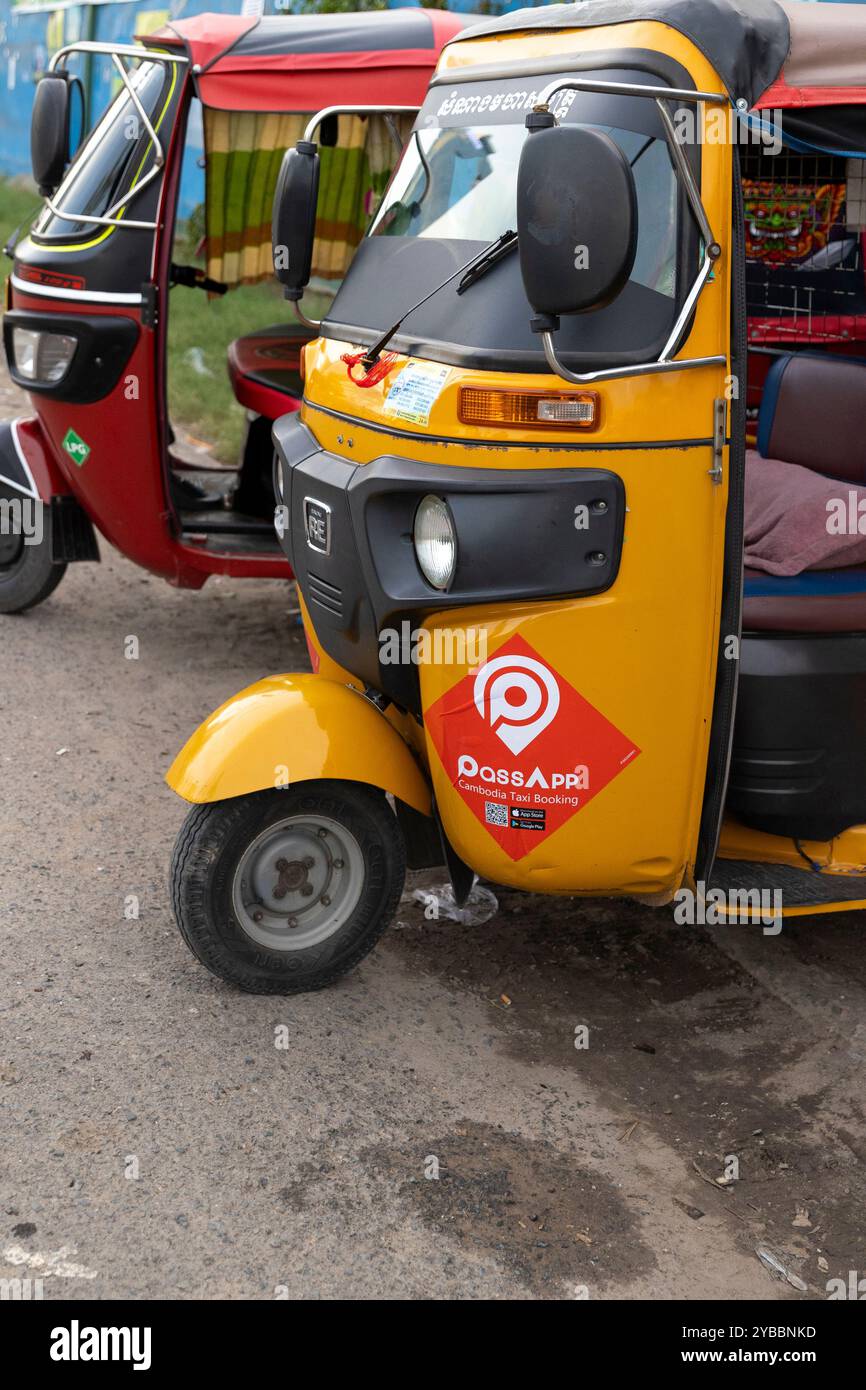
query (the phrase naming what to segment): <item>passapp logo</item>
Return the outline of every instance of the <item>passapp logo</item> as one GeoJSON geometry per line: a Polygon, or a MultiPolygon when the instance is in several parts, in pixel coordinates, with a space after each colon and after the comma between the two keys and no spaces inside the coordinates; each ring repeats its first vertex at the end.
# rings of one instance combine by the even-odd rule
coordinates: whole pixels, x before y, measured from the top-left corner
{"type": "Polygon", "coordinates": [[[546,728],[556,716],[560,702],[559,685],[553,672],[539,661],[527,656],[510,655],[496,657],[484,665],[475,677],[474,692],[475,705],[482,718],[487,720],[497,735],[514,754],[518,754],[546,728]]]}
{"type": "Polygon", "coordinates": [[[521,636],[514,636],[476,673],[468,673],[428,709],[424,722],[451,783],[493,839],[515,861],[523,858],[579,811],[639,755],[639,748],[544,660],[521,636]]]}

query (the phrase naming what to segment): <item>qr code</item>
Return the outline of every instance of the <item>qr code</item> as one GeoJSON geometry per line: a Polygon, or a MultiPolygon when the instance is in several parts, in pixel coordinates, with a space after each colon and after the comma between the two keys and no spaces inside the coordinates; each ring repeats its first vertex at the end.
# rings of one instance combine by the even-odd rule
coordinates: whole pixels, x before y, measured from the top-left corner
{"type": "Polygon", "coordinates": [[[508,815],[507,806],[497,803],[491,803],[487,802],[485,805],[485,824],[507,827],[508,823],[508,815]]]}

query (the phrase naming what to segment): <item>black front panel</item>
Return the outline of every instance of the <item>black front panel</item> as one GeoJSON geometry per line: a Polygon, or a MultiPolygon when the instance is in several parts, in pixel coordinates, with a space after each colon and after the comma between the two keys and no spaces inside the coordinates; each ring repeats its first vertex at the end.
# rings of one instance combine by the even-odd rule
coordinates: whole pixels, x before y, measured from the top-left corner
{"type": "Polygon", "coordinates": [[[590,595],[608,589],[619,568],[625,510],[624,484],[615,473],[597,469],[497,470],[424,464],[386,455],[362,467],[322,450],[296,417],[285,417],[274,426],[274,439],[281,464],[281,491],[290,522],[282,544],[296,575],[321,644],[335,661],[403,706],[420,713],[417,670],[413,665],[379,664],[380,636],[386,629],[400,632],[405,621],[414,630],[431,614],[474,605],[590,595]],[[418,504],[428,493],[447,501],[456,527],[458,560],[453,581],[446,593],[431,587],[418,566],[413,543],[413,523],[418,504]]]}

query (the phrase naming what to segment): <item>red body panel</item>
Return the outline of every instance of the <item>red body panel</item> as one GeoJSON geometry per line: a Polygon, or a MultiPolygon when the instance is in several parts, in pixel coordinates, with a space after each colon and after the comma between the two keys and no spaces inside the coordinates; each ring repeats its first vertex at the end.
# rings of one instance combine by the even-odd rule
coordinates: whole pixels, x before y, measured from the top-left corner
{"type": "MultiPolygon", "coordinates": [[[[146,45],[183,47],[190,61],[177,96],[177,114],[167,147],[148,282],[156,287],[155,329],[144,324],[139,304],[122,301],[137,296],[142,277],[120,286],[89,283],[80,265],[47,264],[44,250],[32,264],[18,256],[10,307],[35,312],[123,316],[138,326],[137,343],[113,391],[95,403],[67,403],[39,393],[30,393],[36,418],[21,423],[19,437],[41,495],[73,494],[102,536],[132,561],[180,586],[200,587],[209,574],[291,578],[291,570],[278,549],[269,554],[213,534],[196,536],[194,514],[186,516],[184,539],[169,491],[165,354],[172,236],[193,72],[196,93],[203,103],[234,110],[312,112],[333,104],[420,105],[443,44],[468,23],[464,15],[413,9],[345,17],[334,15],[262,21],[251,17],[205,14],[177,21],[143,39],[146,45]],[[76,459],[63,446],[71,429],[86,448],[71,439],[76,459]]],[[[299,408],[298,398],[252,372],[254,343],[242,338],[228,361],[239,403],[271,420],[299,408]]]]}
{"type": "Polygon", "coordinates": [[[68,495],[71,490],[62,471],[54,459],[40,421],[38,417],[17,420],[17,432],[18,444],[26,459],[40,498],[44,502],[48,502],[54,496],[68,495]]]}
{"type": "Polygon", "coordinates": [[[37,417],[19,425],[19,438],[44,501],[52,494],[72,493],[103,536],[133,562],[181,587],[200,588],[210,573],[243,577],[292,577],[283,555],[213,551],[214,537],[207,547],[180,540],[177,520],[167,494],[158,424],[154,332],[141,326],[139,312],[116,304],[101,305],[31,296],[14,289],[12,307],[37,311],[53,310],[67,314],[126,314],[140,326],[139,339],[114,391],[95,404],[70,404],[34,394],[30,395],[37,417]],[[62,446],[68,430],[72,429],[90,448],[84,463],[78,466],[62,446]]]}
{"type": "Polygon", "coordinates": [[[302,344],[310,339],[310,333],[300,333],[294,339],[281,336],[269,337],[264,331],[234,341],[228,348],[228,371],[234,396],[241,405],[271,420],[298,410],[303,387],[300,375],[300,352],[302,344]],[[271,373],[282,386],[262,379],[261,373],[271,373]]]}

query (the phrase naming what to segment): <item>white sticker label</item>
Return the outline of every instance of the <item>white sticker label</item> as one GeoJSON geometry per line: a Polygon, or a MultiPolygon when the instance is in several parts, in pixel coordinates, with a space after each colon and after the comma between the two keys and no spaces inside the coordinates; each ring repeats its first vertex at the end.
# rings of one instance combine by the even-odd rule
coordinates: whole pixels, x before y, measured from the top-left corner
{"type": "Polygon", "coordinates": [[[451,370],[448,366],[420,362],[408,365],[397,376],[384,402],[383,409],[386,414],[407,422],[420,425],[428,425],[431,410],[445,385],[451,370]]]}

